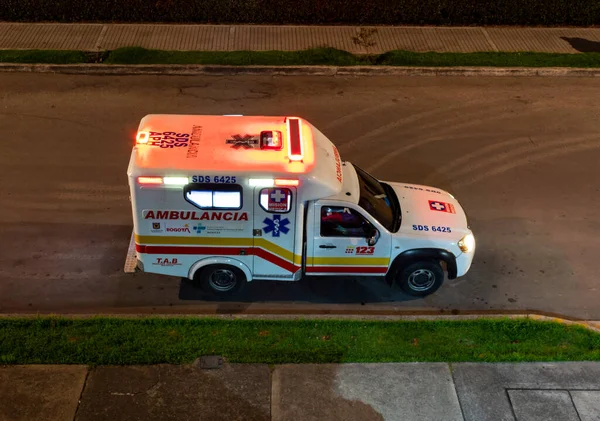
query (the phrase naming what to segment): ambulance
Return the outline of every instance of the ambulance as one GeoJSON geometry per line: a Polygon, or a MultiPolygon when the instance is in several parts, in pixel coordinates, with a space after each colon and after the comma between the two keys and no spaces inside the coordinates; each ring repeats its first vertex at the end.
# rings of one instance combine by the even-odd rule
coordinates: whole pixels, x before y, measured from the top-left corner
{"type": "Polygon", "coordinates": [[[475,240],[462,207],[452,195],[438,188],[378,180],[361,168],[342,159],[335,145],[311,123],[300,117],[271,116],[148,115],[140,121],[127,172],[133,213],[133,229],[126,271],[140,271],[186,278],[215,296],[230,296],[239,292],[246,283],[257,280],[298,281],[307,275],[315,276],[378,277],[414,296],[425,296],[438,290],[447,275],[449,280],[465,275],[471,266],[475,250],[475,240]]]}

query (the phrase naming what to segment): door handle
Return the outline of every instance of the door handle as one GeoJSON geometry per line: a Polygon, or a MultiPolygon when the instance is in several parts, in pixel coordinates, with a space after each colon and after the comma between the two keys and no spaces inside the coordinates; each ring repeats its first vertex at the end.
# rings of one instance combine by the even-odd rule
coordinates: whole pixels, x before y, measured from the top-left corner
{"type": "Polygon", "coordinates": [[[319,248],[329,249],[338,248],[335,245],[320,245],[319,248]]]}

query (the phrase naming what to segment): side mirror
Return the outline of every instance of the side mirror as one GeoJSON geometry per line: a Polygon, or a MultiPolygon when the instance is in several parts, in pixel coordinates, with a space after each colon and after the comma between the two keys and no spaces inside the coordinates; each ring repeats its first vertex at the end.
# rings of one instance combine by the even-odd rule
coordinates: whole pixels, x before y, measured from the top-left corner
{"type": "Polygon", "coordinates": [[[374,228],[373,228],[370,233],[368,239],[367,237],[367,242],[368,246],[373,246],[378,242],[380,235],[378,230],[374,228]]]}

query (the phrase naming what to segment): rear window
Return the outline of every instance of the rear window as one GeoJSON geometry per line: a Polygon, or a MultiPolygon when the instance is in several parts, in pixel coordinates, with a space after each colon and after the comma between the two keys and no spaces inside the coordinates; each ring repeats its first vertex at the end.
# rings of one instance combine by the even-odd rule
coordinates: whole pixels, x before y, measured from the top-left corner
{"type": "Polygon", "coordinates": [[[185,200],[200,209],[207,210],[213,209],[224,210],[238,210],[242,208],[242,186],[235,184],[192,183],[187,185],[184,189],[184,194],[185,200]]]}

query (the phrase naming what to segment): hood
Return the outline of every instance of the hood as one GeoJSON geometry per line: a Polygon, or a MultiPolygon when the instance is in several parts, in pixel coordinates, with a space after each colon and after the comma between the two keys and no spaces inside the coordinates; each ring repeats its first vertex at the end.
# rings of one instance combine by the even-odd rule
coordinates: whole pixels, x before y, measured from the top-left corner
{"type": "Polygon", "coordinates": [[[405,233],[430,235],[437,234],[452,238],[459,237],[469,232],[468,222],[464,210],[457,200],[446,191],[433,187],[420,185],[391,182],[385,182],[393,188],[399,200],[402,214],[402,220],[400,232],[405,233]]]}

